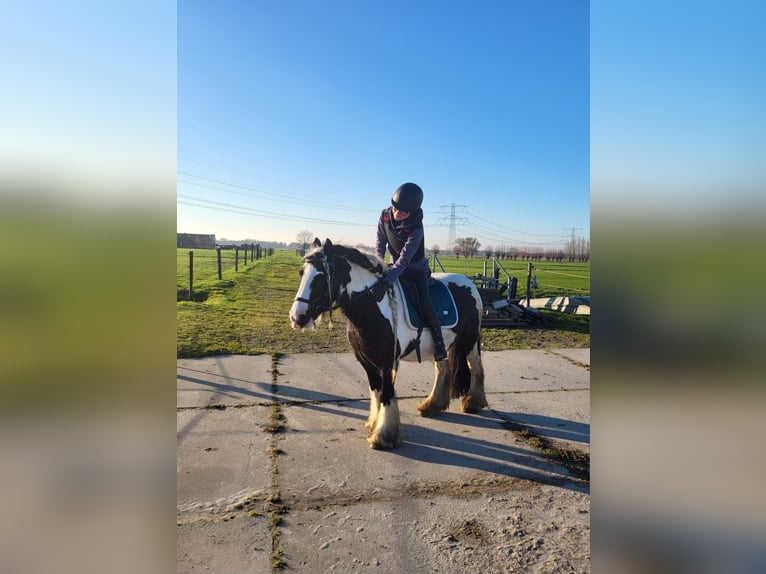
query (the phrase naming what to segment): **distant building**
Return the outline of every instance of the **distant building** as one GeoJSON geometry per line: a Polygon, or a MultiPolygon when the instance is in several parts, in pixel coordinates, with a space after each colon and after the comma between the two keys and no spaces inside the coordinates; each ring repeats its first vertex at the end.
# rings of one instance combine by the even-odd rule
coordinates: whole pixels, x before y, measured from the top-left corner
{"type": "Polygon", "coordinates": [[[177,233],[177,248],[215,249],[216,245],[215,235],[195,234],[177,233]]]}

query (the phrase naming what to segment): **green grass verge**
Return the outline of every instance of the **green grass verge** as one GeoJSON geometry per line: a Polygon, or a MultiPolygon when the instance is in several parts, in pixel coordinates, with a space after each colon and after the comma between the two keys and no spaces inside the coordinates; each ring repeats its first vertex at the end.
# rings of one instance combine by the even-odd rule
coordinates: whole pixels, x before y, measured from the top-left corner
{"type": "MultiPolygon", "coordinates": [[[[349,352],[350,347],[345,335],[345,319],[340,311],[333,314],[334,328],[330,330],[325,321],[311,331],[296,331],[291,328],[288,315],[299,281],[301,258],[292,251],[275,251],[274,255],[241,265],[238,272],[228,269],[220,281],[214,276],[195,282],[194,291],[207,294],[204,301],[177,301],[177,357],[197,357],[218,354],[235,354],[349,352]]],[[[551,318],[551,324],[545,327],[506,329],[482,329],[482,349],[487,350],[580,347],[590,347],[589,317],[569,315],[555,312],[543,312],[551,318]]],[[[178,261],[179,288],[184,274],[184,259],[179,253],[178,261]]],[[[589,264],[579,264],[588,266],[577,268],[575,275],[589,275],[589,264]]],[[[453,270],[449,259],[441,258],[447,270],[453,270]]],[[[458,265],[467,265],[465,259],[458,259],[458,265]]],[[[503,264],[509,272],[516,275],[504,262],[503,264]]],[[[571,294],[563,290],[556,294],[571,294]]],[[[178,250],[187,254],[189,250],[178,250]]],[[[188,266],[185,272],[188,278],[188,266]]]]}

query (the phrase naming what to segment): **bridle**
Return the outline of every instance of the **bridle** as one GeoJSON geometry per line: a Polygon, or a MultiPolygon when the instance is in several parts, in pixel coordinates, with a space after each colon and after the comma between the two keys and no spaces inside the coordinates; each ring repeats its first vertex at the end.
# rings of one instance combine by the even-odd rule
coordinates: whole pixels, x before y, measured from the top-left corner
{"type": "MultiPolygon", "coordinates": [[[[322,265],[326,271],[320,271],[316,265],[312,265],[317,269],[317,274],[324,273],[327,279],[328,292],[327,303],[320,301],[323,297],[310,298],[296,297],[294,301],[306,303],[308,307],[308,312],[311,317],[316,317],[325,312],[329,312],[329,328],[333,327],[332,312],[341,307],[341,303],[338,301],[333,302],[333,288],[332,279],[335,268],[333,254],[330,259],[325,252],[321,250],[322,265]]],[[[393,345],[394,363],[396,365],[397,353],[397,305],[393,290],[389,288],[387,293],[392,310],[392,332],[394,339],[393,345]]],[[[347,298],[344,302],[346,305],[363,296],[367,296],[370,292],[370,285],[362,291],[349,296],[346,292],[347,298]]],[[[338,299],[340,299],[342,294],[338,294],[338,299]]],[[[378,275],[379,280],[383,275],[378,275]]]]}
{"type": "MultiPolygon", "coordinates": [[[[297,297],[293,301],[307,303],[309,316],[316,317],[326,312],[330,313],[329,321],[332,325],[332,312],[341,307],[340,299],[342,294],[339,294],[336,301],[334,301],[332,278],[335,270],[334,257],[328,258],[324,250],[316,254],[321,254],[321,263],[325,271],[318,270],[316,265],[313,266],[317,270],[317,274],[324,274],[327,279],[328,295],[326,304],[323,296],[309,298],[297,297]]],[[[348,296],[343,302],[343,304],[348,304],[361,297],[366,296],[369,292],[369,286],[365,290],[348,296]]]]}
{"type": "Polygon", "coordinates": [[[328,292],[327,303],[319,300],[325,299],[321,295],[318,297],[313,297],[309,299],[302,297],[296,297],[294,301],[306,303],[308,306],[308,311],[311,317],[316,317],[325,312],[330,312],[330,321],[332,321],[332,311],[338,308],[338,303],[333,304],[333,298],[332,277],[334,270],[334,262],[328,259],[325,253],[322,250],[321,254],[324,271],[317,270],[317,274],[324,274],[327,279],[328,292]]]}

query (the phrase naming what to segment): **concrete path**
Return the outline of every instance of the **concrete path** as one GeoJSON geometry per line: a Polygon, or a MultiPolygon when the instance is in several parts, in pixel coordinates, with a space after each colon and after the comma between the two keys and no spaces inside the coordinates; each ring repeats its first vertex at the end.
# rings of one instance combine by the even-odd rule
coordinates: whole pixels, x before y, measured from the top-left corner
{"type": "Polygon", "coordinates": [[[476,415],[460,413],[458,399],[441,416],[421,418],[416,405],[431,391],[434,365],[402,363],[396,384],[402,420],[403,445],[389,452],[368,448],[364,426],[369,406],[365,373],[351,354],[306,354],[291,356],[225,356],[177,361],[177,572],[265,573],[279,570],[310,573],[337,572],[415,573],[428,572],[589,572],[589,349],[483,352],[489,408],[476,415]]]}

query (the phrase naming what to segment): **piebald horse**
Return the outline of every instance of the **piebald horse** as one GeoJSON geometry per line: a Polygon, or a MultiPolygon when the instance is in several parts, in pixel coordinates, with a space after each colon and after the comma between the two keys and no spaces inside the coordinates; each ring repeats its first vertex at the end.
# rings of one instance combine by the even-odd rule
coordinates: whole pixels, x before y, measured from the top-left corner
{"type": "MultiPolygon", "coordinates": [[[[389,289],[380,303],[368,295],[369,289],[379,278],[385,269],[383,261],[374,255],[363,253],[354,248],[333,244],[328,238],[323,245],[317,237],[300,270],[301,281],[289,315],[293,329],[313,328],[322,316],[339,307],[347,318],[347,336],[356,358],[367,373],[370,389],[370,412],[365,426],[369,432],[368,443],[373,448],[393,448],[401,443],[400,420],[394,387],[399,361],[417,361],[417,345],[424,356],[433,356],[433,341],[429,329],[422,329],[422,335],[407,322],[405,304],[399,289],[389,289]]],[[[430,395],[417,406],[422,416],[432,416],[448,408],[451,398],[463,397],[461,408],[463,412],[474,413],[487,406],[484,388],[484,375],[480,351],[480,335],[482,304],[477,288],[465,275],[438,273],[433,278],[446,284],[457,306],[457,321],[453,327],[442,329],[448,356],[446,360],[435,362],[435,381],[430,395]]]]}

